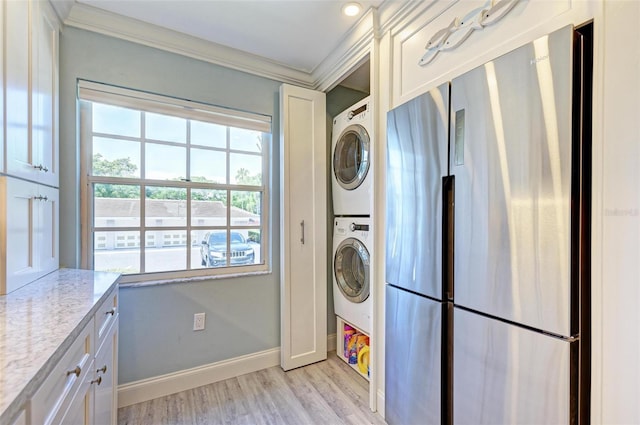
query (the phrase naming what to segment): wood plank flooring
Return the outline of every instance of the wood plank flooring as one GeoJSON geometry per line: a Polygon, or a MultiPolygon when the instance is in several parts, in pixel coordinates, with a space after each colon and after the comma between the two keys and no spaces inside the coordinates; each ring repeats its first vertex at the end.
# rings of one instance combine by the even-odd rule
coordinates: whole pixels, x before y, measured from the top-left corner
{"type": "Polygon", "coordinates": [[[346,424],[357,425],[366,424],[385,425],[384,419],[369,410],[368,382],[358,375],[333,353],[329,353],[328,360],[284,373],[278,366],[160,398],[118,409],[118,425],[211,425],[215,424],[242,425],[282,424],[291,425],[315,424],[330,425],[346,424]]]}

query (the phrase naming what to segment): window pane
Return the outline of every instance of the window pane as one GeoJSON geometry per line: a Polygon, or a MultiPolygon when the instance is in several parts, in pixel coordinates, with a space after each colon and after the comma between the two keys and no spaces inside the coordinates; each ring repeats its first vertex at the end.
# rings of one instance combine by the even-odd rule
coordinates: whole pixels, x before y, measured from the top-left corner
{"type": "Polygon", "coordinates": [[[187,191],[186,188],[165,187],[147,187],[145,190],[145,223],[147,227],[163,227],[186,226],[186,212],[187,206],[186,195],[187,191]]]}
{"type": "Polygon", "coordinates": [[[250,155],[231,153],[230,156],[230,176],[232,184],[240,184],[262,186],[262,157],[257,155],[250,155]]]}
{"type": "Polygon", "coordinates": [[[248,231],[244,229],[233,229],[228,232],[225,230],[214,230],[205,232],[200,242],[200,265],[206,267],[215,267],[238,266],[255,264],[255,256],[254,243],[248,240],[248,231]],[[230,234],[229,245],[227,248],[228,237],[230,234]]]}
{"type": "Polygon", "coordinates": [[[140,186],[133,185],[94,184],[94,227],[138,227],[140,224],[140,186]]]}
{"type": "Polygon", "coordinates": [[[222,184],[226,184],[226,153],[218,151],[199,149],[190,149],[191,155],[191,177],[191,181],[198,182],[208,182],[222,184]]]}
{"type": "Polygon", "coordinates": [[[94,270],[116,272],[125,274],[136,273],[140,273],[140,232],[136,231],[117,231],[113,232],[95,232],[94,239],[94,270]]]}
{"type": "Polygon", "coordinates": [[[255,229],[242,230],[247,232],[247,242],[254,252],[254,264],[260,264],[264,263],[261,253],[261,239],[262,235],[261,233],[261,229],[257,228],[255,229]]]}
{"type": "Polygon", "coordinates": [[[124,177],[140,178],[140,142],[98,137],[93,137],[93,152],[92,175],[97,176],[124,177]]]}
{"type": "Polygon", "coordinates": [[[140,112],[135,110],[115,106],[93,103],[92,118],[93,125],[92,129],[94,133],[104,133],[123,136],[140,137],[141,131],[140,116],[140,112]]]}
{"type": "Polygon", "coordinates": [[[182,143],[186,143],[186,119],[164,115],[151,113],[146,112],[145,116],[146,138],[150,139],[182,143]]]}
{"type": "Polygon", "coordinates": [[[258,131],[230,127],[230,149],[235,150],[239,150],[258,153],[262,152],[263,140],[263,133],[258,131]]]}
{"type": "Polygon", "coordinates": [[[192,189],[191,194],[191,226],[227,226],[227,192],[223,190],[192,189]]]}
{"type": "Polygon", "coordinates": [[[178,180],[186,177],[186,148],[182,147],[162,145],[151,143],[145,143],[145,174],[147,179],[166,180],[178,180]]]}
{"type": "Polygon", "coordinates": [[[205,268],[206,263],[204,257],[203,259],[204,253],[203,243],[205,240],[205,235],[212,231],[209,229],[200,229],[196,230],[191,230],[191,238],[192,242],[191,249],[191,269],[198,269],[205,268]]]}
{"type": "Polygon", "coordinates": [[[225,126],[197,121],[191,121],[191,143],[205,146],[226,149],[226,139],[227,127],[225,126]]]}
{"type": "Polygon", "coordinates": [[[153,272],[177,270],[186,270],[186,256],[187,250],[186,231],[182,230],[168,230],[164,231],[150,231],[146,232],[147,241],[152,238],[154,246],[148,246],[145,250],[145,272],[153,272]]]}
{"type": "Polygon", "coordinates": [[[261,201],[262,199],[261,192],[239,191],[231,191],[231,226],[245,226],[249,225],[253,226],[260,225],[260,213],[262,210],[261,201]]]}

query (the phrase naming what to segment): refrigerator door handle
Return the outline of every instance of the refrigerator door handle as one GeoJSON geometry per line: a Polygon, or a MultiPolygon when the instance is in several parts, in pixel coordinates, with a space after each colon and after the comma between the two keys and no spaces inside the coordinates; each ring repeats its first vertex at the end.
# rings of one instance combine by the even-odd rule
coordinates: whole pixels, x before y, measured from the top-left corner
{"type": "Polygon", "coordinates": [[[442,221],[443,225],[442,252],[446,254],[442,258],[442,272],[443,300],[454,301],[454,273],[453,269],[454,263],[454,247],[455,199],[454,195],[455,185],[455,175],[443,177],[443,198],[442,221]]]}

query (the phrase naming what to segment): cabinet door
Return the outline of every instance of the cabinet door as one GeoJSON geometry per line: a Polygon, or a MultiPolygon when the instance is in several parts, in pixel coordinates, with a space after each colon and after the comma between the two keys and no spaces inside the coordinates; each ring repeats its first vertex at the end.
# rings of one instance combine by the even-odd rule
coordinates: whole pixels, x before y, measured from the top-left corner
{"type": "Polygon", "coordinates": [[[34,171],[32,164],[32,152],[30,144],[29,125],[30,96],[29,92],[30,78],[30,51],[31,29],[30,23],[31,1],[8,1],[2,2],[5,7],[5,74],[5,104],[10,106],[6,111],[6,133],[7,173],[26,178],[32,178],[34,171]]]}
{"type": "Polygon", "coordinates": [[[39,186],[36,201],[35,209],[38,215],[37,220],[34,224],[34,237],[36,241],[36,258],[38,270],[38,275],[42,276],[57,269],[59,264],[59,242],[58,238],[59,220],[59,190],[46,186],[39,186]]]}
{"type": "Polygon", "coordinates": [[[57,62],[58,40],[57,20],[48,2],[35,2],[33,7],[32,78],[32,91],[31,95],[32,107],[31,139],[33,152],[32,157],[32,163],[37,175],[36,179],[42,183],[58,187],[58,108],[57,83],[58,79],[57,70],[58,66],[57,62]]]}
{"type": "Polygon", "coordinates": [[[59,262],[59,248],[58,231],[59,227],[58,200],[59,193],[58,189],[8,177],[1,177],[0,182],[0,198],[6,202],[4,207],[5,223],[1,252],[6,253],[6,258],[0,260],[6,261],[5,274],[0,277],[0,293],[9,293],[58,268],[59,262]]]}
{"type": "Polygon", "coordinates": [[[93,398],[94,384],[92,379],[93,374],[89,373],[82,382],[69,407],[65,415],[59,423],[63,425],[93,425],[94,421],[94,413],[93,398]]]}
{"type": "Polygon", "coordinates": [[[118,349],[117,345],[118,339],[118,314],[115,319],[103,344],[99,350],[95,361],[96,379],[101,380],[94,384],[95,410],[95,425],[115,425],[117,417],[117,363],[118,349]]]}
{"type": "Polygon", "coordinates": [[[6,257],[6,275],[2,277],[6,278],[6,293],[10,292],[27,284],[37,278],[38,270],[35,249],[34,224],[37,219],[37,213],[34,209],[38,192],[38,188],[36,184],[6,177],[2,179],[6,202],[5,208],[6,220],[6,233],[3,240],[6,257]]]}
{"type": "Polygon", "coordinates": [[[281,189],[282,239],[281,316],[281,366],[285,371],[325,359],[327,355],[326,323],[327,283],[327,214],[326,191],[327,170],[326,105],[324,93],[283,84],[280,91],[281,111],[281,189]]]}

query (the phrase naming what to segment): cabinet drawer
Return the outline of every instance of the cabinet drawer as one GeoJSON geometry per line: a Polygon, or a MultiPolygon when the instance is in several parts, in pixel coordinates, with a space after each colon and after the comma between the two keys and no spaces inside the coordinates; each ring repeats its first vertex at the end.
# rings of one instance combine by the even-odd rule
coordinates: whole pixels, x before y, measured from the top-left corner
{"type": "Polygon", "coordinates": [[[115,321],[115,320],[118,315],[118,287],[116,286],[109,294],[106,299],[95,312],[95,347],[99,350],[107,335],[111,326],[115,321]]]}
{"type": "Polygon", "coordinates": [[[31,419],[32,424],[50,424],[59,423],[66,411],[70,402],[80,386],[82,382],[92,377],[93,346],[94,320],[91,319],[52,371],[33,397],[31,403],[32,412],[31,419]]]}

